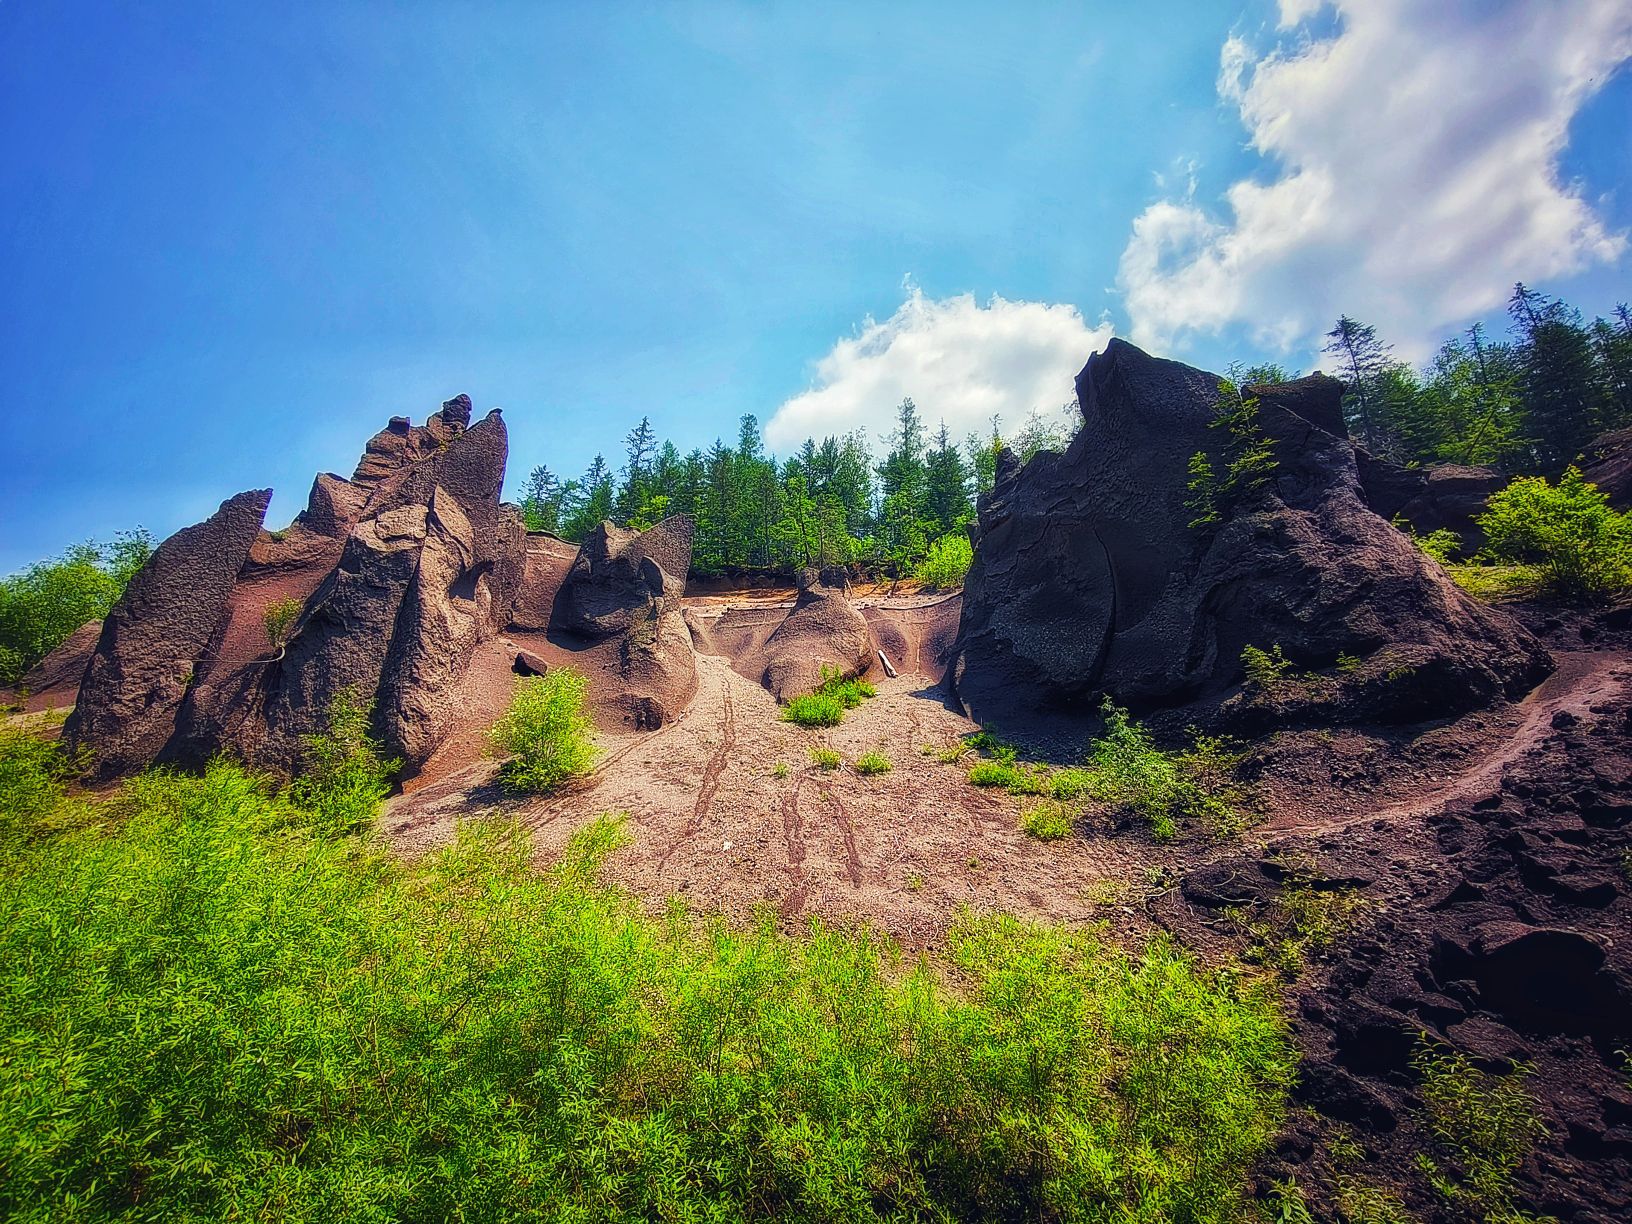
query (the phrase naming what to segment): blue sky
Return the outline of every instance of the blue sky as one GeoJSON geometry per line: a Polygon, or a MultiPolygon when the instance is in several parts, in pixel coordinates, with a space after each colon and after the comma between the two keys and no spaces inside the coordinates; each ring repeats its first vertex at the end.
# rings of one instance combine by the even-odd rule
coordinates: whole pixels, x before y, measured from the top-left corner
{"type": "Polygon", "coordinates": [[[135,523],[166,535],[245,487],[275,487],[271,524],[289,520],[318,469],[348,473],[364,441],[394,413],[423,416],[456,391],[507,410],[514,482],[536,461],[573,475],[644,415],[684,446],[705,444],[754,411],[774,442],[865,425],[880,434],[901,392],[957,428],[1063,401],[1074,370],[1111,331],[1206,366],[1267,355],[1304,368],[1339,310],[1372,319],[1411,357],[1474,317],[1491,317],[1519,277],[1601,312],[1627,296],[1632,20],[1622,0],[1445,4],[1444,0],[1373,0],[1346,11],[1313,0],[979,5],[484,4],[134,5],[11,0],[0,16],[0,256],[9,281],[0,320],[11,459],[0,493],[0,572],[135,523]]]}

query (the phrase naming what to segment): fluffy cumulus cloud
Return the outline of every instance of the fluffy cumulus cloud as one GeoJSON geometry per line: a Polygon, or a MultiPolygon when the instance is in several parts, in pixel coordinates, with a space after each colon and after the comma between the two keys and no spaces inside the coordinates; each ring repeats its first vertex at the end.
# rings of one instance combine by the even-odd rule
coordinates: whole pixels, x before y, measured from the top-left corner
{"type": "Polygon", "coordinates": [[[1238,110],[1254,150],[1266,159],[1267,178],[1235,181],[1216,210],[1188,195],[1151,204],[1134,222],[1118,275],[1136,342],[1160,348],[1183,345],[1186,336],[1242,324],[1259,344],[1282,352],[1308,347],[1342,311],[1376,324],[1414,357],[1441,331],[1500,303],[1516,280],[1543,281],[1621,257],[1627,236],[1609,231],[1575,185],[1560,181],[1559,160],[1573,115],[1632,52],[1632,3],[1616,0],[1281,0],[1279,45],[1260,50],[1234,36],[1222,48],[1218,86],[1221,100],[1238,110]],[[1304,24],[1335,7],[1335,34],[1316,38],[1304,24]]]}
{"type": "Polygon", "coordinates": [[[853,336],[840,339],[816,364],[812,388],[782,403],[764,429],[770,447],[786,452],[807,438],[842,434],[863,426],[880,438],[892,427],[894,409],[905,396],[913,398],[931,430],[943,419],[955,437],[988,429],[992,415],[1000,415],[1006,430],[1019,425],[1034,409],[1049,413],[1073,397],[1073,379],[1091,353],[1104,347],[1112,335],[1109,323],[1091,327],[1074,306],[993,298],[981,305],[971,294],[933,300],[913,286],[901,307],[882,323],[869,317],[853,336]]]}

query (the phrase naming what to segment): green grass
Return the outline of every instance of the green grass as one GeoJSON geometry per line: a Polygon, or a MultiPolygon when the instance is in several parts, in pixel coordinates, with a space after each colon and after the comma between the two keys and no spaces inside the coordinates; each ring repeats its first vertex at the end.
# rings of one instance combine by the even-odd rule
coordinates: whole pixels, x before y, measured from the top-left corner
{"type": "Polygon", "coordinates": [[[842,764],[842,756],[836,751],[822,747],[812,747],[809,753],[812,763],[822,770],[830,771],[840,768],[842,764]]]}
{"type": "Polygon", "coordinates": [[[983,760],[975,763],[968,772],[967,779],[973,785],[980,787],[999,787],[1017,795],[1042,793],[1042,783],[1035,770],[1025,765],[997,760],[983,760]]]}
{"type": "Polygon", "coordinates": [[[973,545],[966,533],[955,532],[941,536],[929,545],[925,556],[913,569],[913,576],[928,589],[951,589],[962,585],[973,560],[973,545]]]}
{"type": "Polygon", "coordinates": [[[846,711],[860,705],[862,701],[877,695],[874,686],[863,679],[842,677],[834,668],[823,666],[823,682],[813,693],[792,697],[785,705],[782,712],[782,719],[808,728],[831,727],[842,723],[846,711]]]}
{"type": "Polygon", "coordinates": [[[888,772],[893,769],[893,763],[888,756],[879,751],[873,750],[862,754],[855,762],[855,768],[857,773],[863,776],[874,776],[888,772]]]}
{"type": "Polygon", "coordinates": [[[9,747],[0,756],[1,794],[23,795],[0,858],[0,1217],[22,1221],[143,1219],[420,1220],[1020,1219],[1225,1222],[1243,1220],[1248,1173],[1280,1128],[1293,1061],[1276,996],[1233,972],[1209,970],[1161,939],[1132,954],[1088,934],[987,915],[958,918],[937,960],[909,959],[865,928],[782,935],[769,915],[744,929],[683,914],[647,917],[637,899],[596,883],[597,865],[621,840],[617,821],[600,819],[576,834],[557,866],[539,873],[524,829],[499,822],[465,824],[452,847],[409,865],[362,836],[337,837],[289,795],[221,761],[200,777],[151,772],[102,805],[42,792],[38,754],[9,747]]]}
{"type": "Polygon", "coordinates": [[[585,709],[587,679],[570,668],[554,668],[545,675],[519,679],[509,710],[490,731],[490,742],[495,752],[503,756],[499,776],[506,789],[519,793],[552,793],[591,771],[598,750],[593,743],[594,726],[585,709]]]}
{"type": "Polygon", "coordinates": [[[1023,831],[1040,840],[1055,840],[1063,838],[1070,834],[1076,809],[1070,805],[1054,799],[1044,799],[1023,809],[1020,819],[1020,826],[1023,831]]]}

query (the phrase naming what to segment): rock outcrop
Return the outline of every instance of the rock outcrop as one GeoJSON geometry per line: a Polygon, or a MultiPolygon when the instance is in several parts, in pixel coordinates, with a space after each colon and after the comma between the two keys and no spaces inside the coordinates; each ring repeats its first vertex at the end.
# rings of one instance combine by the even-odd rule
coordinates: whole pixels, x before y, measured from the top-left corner
{"type": "Polygon", "coordinates": [[[636,625],[652,620],[677,603],[683,593],[691,556],[695,527],[690,515],[675,515],[640,533],[622,529],[607,521],[599,525],[585,539],[561,589],[554,617],[560,629],[598,639],[626,632],[636,625]]]}
{"type": "Polygon", "coordinates": [[[282,657],[266,667],[258,689],[266,734],[253,751],[256,758],[288,769],[298,757],[302,737],[315,730],[332,702],[343,689],[374,705],[374,724],[388,751],[414,765],[427,760],[452,720],[451,695],[477,643],[505,625],[520,570],[525,531],[518,516],[499,502],[507,454],[507,430],[496,412],[405,469],[350,532],[336,568],[308,601],[282,657]]]}
{"type": "MultiPolygon", "coordinates": [[[[581,666],[598,674],[591,680],[597,704],[634,729],[652,730],[672,720],[697,692],[695,646],[679,605],[690,564],[695,525],[689,515],[675,515],[642,532],[625,531],[606,521],[592,531],[578,551],[554,600],[550,625],[553,639],[576,646],[581,666]]],[[[536,619],[539,601],[530,593],[536,575],[525,572],[519,604],[523,618],[536,619]]],[[[547,551],[533,550],[526,567],[544,576],[552,569],[547,551]]]]}
{"type": "Polygon", "coordinates": [[[1225,432],[1215,427],[1219,378],[1116,341],[1090,360],[1076,382],[1085,424],[1065,454],[1041,454],[1024,466],[1001,464],[998,482],[980,506],[980,545],[967,581],[952,675],[961,704],[979,719],[1023,716],[1045,705],[1081,706],[1102,693],[1144,710],[1219,698],[1242,681],[1241,651],[1279,645],[1298,668],[1332,668],[1341,655],[1359,660],[1351,678],[1365,700],[1343,707],[1344,717],[1389,719],[1422,716],[1425,694],[1438,714],[1455,713],[1526,691],[1551,667],[1544,649],[1508,616],[1472,601],[1365,501],[1354,448],[1341,431],[1340,384],[1318,375],[1261,397],[1258,423],[1272,443],[1276,469],[1269,486],[1208,527],[1191,527],[1190,456],[1204,451],[1223,472],[1225,432]]]}
{"type": "Polygon", "coordinates": [[[841,567],[803,570],[799,576],[799,592],[793,609],[746,664],[779,702],[812,691],[822,683],[824,671],[851,677],[865,673],[871,664],[872,640],[867,621],[849,600],[847,576],[841,567]]]}
{"type": "Polygon", "coordinates": [[[1409,468],[1373,456],[1357,447],[1356,460],[1362,489],[1367,505],[1380,516],[1391,521],[1397,517],[1410,524],[1417,534],[1425,536],[1442,529],[1455,532],[1462,540],[1459,555],[1469,556],[1483,546],[1484,538],[1475,521],[1484,511],[1489,497],[1507,485],[1509,479],[1494,468],[1448,464],[1409,468]]]}
{"type": "Polygon", "coordinates": [[[163,542],[133,579],[102,624],[96,648],[84,673],[76,705],[65,726],[63,736],[71,749],[90,752],[96,772],[103,777],[143,768],[158,757],[174,733],[176,715],[225,616],[239,574],[260,531],[272,492],[268,489],[243,492],[225,502],[207,521],[180,531],[163,542]]]}
{"type": "Polygon", "coordinates": [[[1584,477],[1607,495],[1611,505],[1618,511],[1632,510],[1632,429],[1623,429],[1602,435],[1593,441],[1576,461],[1584,477]]]}

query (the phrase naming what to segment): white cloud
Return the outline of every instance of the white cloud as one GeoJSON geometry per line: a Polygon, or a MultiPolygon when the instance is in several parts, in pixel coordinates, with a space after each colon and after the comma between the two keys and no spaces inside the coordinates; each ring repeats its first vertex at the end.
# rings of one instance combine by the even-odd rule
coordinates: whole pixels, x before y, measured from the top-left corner
{"type": "Polygon", "coordinates": [[[1227,189],[1222,213],[1207,210],[1190,195],[1156,202],[1136,218],[1117,275],[1137,342],[1162,350],[1239,323],[1261,344],[1282,352],[1314,343],[1343,311],[1377,325],[1408,356],[1420,356],[1442,330],[1501,303],[1516,280],[1546,281],[1620,258],[1627,236],[1609,231],[1574,185],[1560,182],[1558,163],[1573,115],[1632,52],[1632,7],[1623,0],[1461,0],[1337,0],[1339,33],[1317,41],[1297,26],[1329,6],[1324,0],[1280,0],[1281,27],[1294,32],[1286,44],[1261,55],[1233,35],[1221,48],[1219,97],[1238,109],[1254,148],[1274,169],[1267,183],[1244,178],[1227,189]]]}
{"type": "Polygon", "coordinates": [[[912,397],[931,431],[943,418],[955,437],[988,429],[991,415],[1000,414],[1006,431],[1020,425],[1034,408],[1049,412],[1072,397],[1074,377],[1092,353],[1104,347],[1113,332],[1108,322],[1091,328],[1074,306],[993,298],[982,306],[969,294],[937,300],[910,286],[907,299],[892,317],[880,323],[869,317],[853,336],[841,339],[815,365],[814,387],[782,403],[763,430],[770,447],[787,452],[808,437],[838,435],[863,426],[880,438],[893,426],[893,411],[904,397],[912,397]]]}

